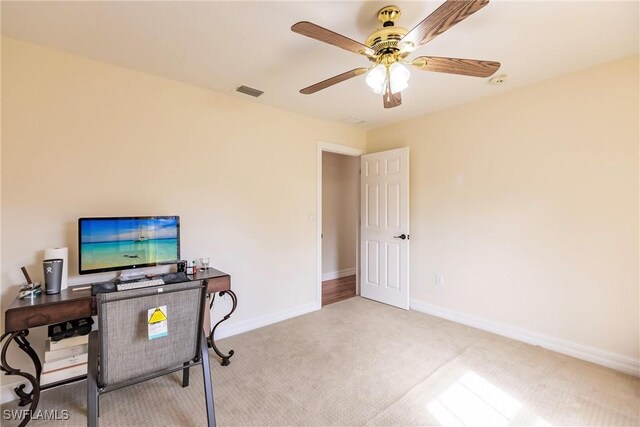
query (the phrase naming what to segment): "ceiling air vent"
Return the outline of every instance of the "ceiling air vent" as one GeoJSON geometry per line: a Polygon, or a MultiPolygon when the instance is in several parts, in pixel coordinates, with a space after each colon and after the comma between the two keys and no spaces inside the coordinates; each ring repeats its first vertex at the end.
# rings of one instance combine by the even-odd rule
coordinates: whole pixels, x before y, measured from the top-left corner
{"type": "Polygon", "coordinates": [[[257,97],[258,97],[264,93],[264,92],[257,89],[242,85],[238,87],[237,86],[236,91],[250,96],[257,97]]]}
{"type": "Polygon", "coordinates": [[[354,117],[349,117],[342,120],[345,122],[351,124],[358,125],[366,122],[364,120],[354,117]]]}

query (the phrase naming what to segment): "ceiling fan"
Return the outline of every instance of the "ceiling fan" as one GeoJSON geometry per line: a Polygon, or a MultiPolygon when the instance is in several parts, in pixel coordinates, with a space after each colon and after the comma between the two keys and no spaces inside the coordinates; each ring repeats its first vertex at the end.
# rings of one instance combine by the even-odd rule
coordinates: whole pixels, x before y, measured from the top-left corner
{"type": "Polygon", "coordinates": [[[366,83],[378,94],[383,95],[384,108],[392,108],[401,105],[401,91],[407,88],[410,72],[404,64],[413,66],[421,70],[456,74],[479,77],[488,77],[495,73],[500,66],[499,62],[480,60],[426,56],[421,56],[409,61],[404,59],[421,45],[425,44],[488,4],[490,0],[448,0],[410,31],[395,25],[395,21],[400,17],[400,9],[396,6],[386,6],[378,12],[377,18],[382,23],[382,27],[371,34],[363,44],[307,21],[298,22],[290,28],[294,32],[324,42],[367,57],[374,65],[351,70],[302,89],[300,93],[308,95],[360,75],[367,74],[366,83]]]}

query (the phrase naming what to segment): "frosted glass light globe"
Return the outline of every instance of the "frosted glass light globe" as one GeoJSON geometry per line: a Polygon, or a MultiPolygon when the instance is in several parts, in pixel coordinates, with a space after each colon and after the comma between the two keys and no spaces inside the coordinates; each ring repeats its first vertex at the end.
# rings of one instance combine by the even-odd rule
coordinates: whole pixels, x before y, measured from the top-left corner
{"type": "Polygon", "coordinates": [[[400,92],[408,87],[408,81],[410,77],[410,73],[408,69],[402,64],[395,62],[390,66],[389,70],[391,85],[391,92],[396,93],[400,92]]]}
{"type": "Polygon", "coordinates": [[[379,95],[384,95],[386,91],[388,78],[390,80],[391,92],[396,93],[400,92],[408,87],[408,81],[410,77],[409,69],[400,63],[396,62],[387,68],[384,64],[379,64],[369,71],[366,77],[366,83],[373,91],[375,93],[379,95]]]}
{"type": "Polygon", "coordinates": [[[366,77],[366,83],[376,94],[383,95],[385,91],[386,81],[387,75],[387,71],[385,65],[379,64],[369,71],[366,77]]]}

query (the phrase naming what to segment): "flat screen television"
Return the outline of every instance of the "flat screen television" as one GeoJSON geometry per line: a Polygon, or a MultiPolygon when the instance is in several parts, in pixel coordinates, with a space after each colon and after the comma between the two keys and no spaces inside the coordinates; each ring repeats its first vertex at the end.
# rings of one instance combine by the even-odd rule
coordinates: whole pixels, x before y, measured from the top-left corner
{"type": "Polygon", "coordinates": [[[86,274],[121,270],[175,263],[180,259],[180,222],[178,216],[151,216],[147,217],[106,217],[82,218],[78,219],[79,253],[79,274],[86,274]]]}

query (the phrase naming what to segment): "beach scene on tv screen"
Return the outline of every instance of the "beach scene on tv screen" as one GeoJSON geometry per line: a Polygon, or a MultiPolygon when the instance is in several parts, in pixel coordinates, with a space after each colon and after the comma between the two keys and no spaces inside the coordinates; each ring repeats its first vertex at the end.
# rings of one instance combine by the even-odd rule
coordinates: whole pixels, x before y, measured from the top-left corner
{"type": "Polygon", "coordinates": [[[82,271],[123,267],[177,261],[178,255],[177,218],[152,218],[134,219],[122,218],[120,219],[101,219],[83,220],[80,238],[81,252],[81,267],[82,271]]]}

